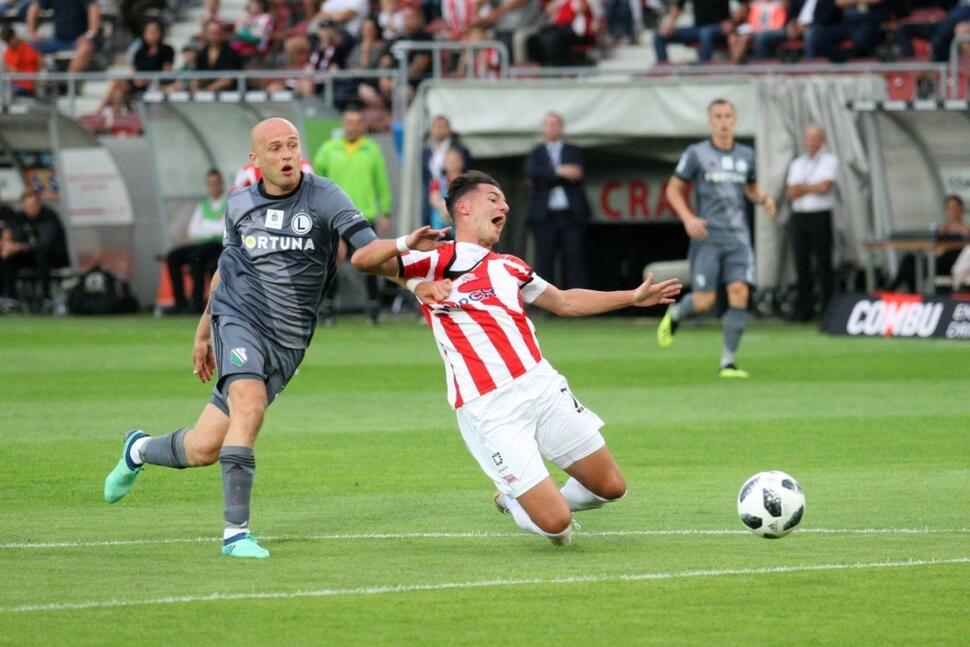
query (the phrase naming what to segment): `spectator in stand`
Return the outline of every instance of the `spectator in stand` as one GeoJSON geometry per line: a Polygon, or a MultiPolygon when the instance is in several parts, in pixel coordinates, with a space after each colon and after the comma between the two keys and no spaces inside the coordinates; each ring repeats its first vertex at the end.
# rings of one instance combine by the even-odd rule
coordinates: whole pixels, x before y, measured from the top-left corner
{"type": "Polygon", "coordinates": [[[835,203],[835,185],[838,175],[838,160],[834,154],[823,150],[825,142],[825,133],[818,125],[812,125],[806,128],[804,135],[805,153],[793,160],[788,170],[786,184],[786,197],[791,200],[792,218],[791,224],[792,244],[797,275],[797,297],[792,320],[807,321],[814,317],[816,281],[821,293],[821,312],[825,311],[834,291],[834,277],[832,257],[833,236],[832,213],[835,203]],[[814,274],[812,267],[814,258],[814,274]]]}
{"type": "Polygon", "coordinates": [[[531,151],[526,160],[526,174],[530,182],[528,219],[533,231],[536,257],[536,273],[566,288],[586,288],[584,248],[585,226],[591,214],[583,186],[584,172],[583,152],[579,147],[563,142],[564,121],[558,113],[549,112],[542,121],[542,134],[544,141],[531,151]],[[555,268],[560,259],[562,263],[562,280],[557,282],[555,268]]]}
{"type": "Polygon", "coordinates": [[[357,38],[360,33],[361,24],[368,14],[369,6],[368,0],[325,0],[314,18],[315,22],[328,21],[347,32],[353,38],[357,38]]]}
{"type": "Polygon", "coordinates": [[[0,3],[0,15],[12,15],[13,19],[17,21],[24,21],[29,7],[35,0],[2,0],[0,3]]]}
{"type": "Polygon", "coordinates": [[[237,26],[230,45],[241,57],[247,58],[268,53],[273,33],[274,23],[273,17],[269,10],[268,0],[248,0],[246,7],[246,14],[237,26]]]}
{"type": "Polygon", "coordinates": [[[546,17],[548,24],[529,37],[526,44],[529,60],[545,66],[566,67],[577,64],[572,49],[576,45],[593,42],[595,38],[593,14],[587,0],[551,0],[545,7],[546,17]]]}
{"type": "Polygon", "coordinates": [[[487,16],[491,11],[491,6],[482,0],[441,0],[441,16],[444,26],[437,36],[439,40],[456,41],[463,41],[470,30],[478,23],[479,19],[487,16]]]}
{"type": "Polygon", "coordinates": [[[605,16],[608,35],[613,42],[624,45],[635,44],[639,41],[639,32],[643,25],[643,11],[642,0],[608,0],[605,4],[605,16]]]}
{"type": "MultiPolygon", "coordinates": [[[[41,58],[37,51],[17,34],[13,27],[8,25],[0,28],[0,38],[5,44],[5,49],[3,53],[3,69],[8,72],[35,74],[41,70],[42,64],[41,58]]],[[[33,96],[35,91],[35,82],[27,80],[18,80],[11,83],[13,93],[17,96],[33,96]]]]}
{"type": "MultiPolygon", "coordinates": [[[[946,223],[936,229],[937,236],[970,239],[970,226],[963,221],[964,201],[958,195],[952,194],[945,197],[944,204],[946,219],[946,223]]],[[[890,291],[897,291],[904,286],[910,291],[915,292],[917,288],[916,281],[916,269],[917,257],[912,254],[908,254],[901,260],[897,273],[890,286],[890,291]]],[[[935,251],[937,276],[950,273],[961,252],[962,248],[946,250],[938,247],[935,251]]],[[[919,262],[926,261],[921,256],[919,262]]]]}
{"type": "MultiPolygon", "coordinates": [[[[451,128],[450,122],[446,116],[438,114],[432,118],[428,133],[428,140],[422,152],[422,178],[423,194],[426,198],[434,191],[430,188],[435,179],[440,180],[445,173],[445,161],[448,151],[455,150],[459,151],[463,157],[463,170],[455,175],[455,178],[471,166],[471,159],[468,150],[461,144],[451,128]]],[[[429,224],[432,220],[431,203],[426,199],[423,205],[423,224],[429,224]]],[[[449,183],[445,181],[444,188],[446,189],[449,183]]],[[[441,226],[431,225],[436,229],[441,226]]]]}
{"type": "MultiPolygon", "coordinates": [[[[226,42],[222,24],[214,20],[210,20],[205,27],[205,44],[196,54],[196,71],[203,72],[226,71],[234,71],[241,70],[243,66],[242,60],[226,42]]],[[[192,80],[191,85],[193,91],[219,91],[231,88],[237,82],[232,76],[211,80],[192,80]]]]}
{"type": "Polygon", "coordinates": [[[222,249],[222,238],[225,231],[225,217],[227,203],[223,178],[218,170],[210,168],[205,177],[207,196],[196,206],[187,229],[189,243],[176,248],[169,252],[166,260],[175,302],[172,314],[201,313],[204,301],[206,275],[211,276],[215,272],[222,249]],[[192,302],[187,302],[184,288],[183,269],[185,265],[189,267],[192,284],[192,302]]]}
{"type": "MultiPolygon", "coordinates": [[[[150,19],[144,25],[140,45],[134,53],[132,72],[153,72],[172,71],[175,54],[173,48],[163,42],[164,34],[162,23],[156,19],[150,19]]],[[[115,119],[121,118],[122,106],[132,98],[137,98],[147,90],[153,82],[145,80],[135,80],[115,79],[111,83],[105,96],[95,112],[100,113],[110,104],[115,119]]],[[[170,80],[159,83],[160,88],[169,85],[175,81],[170,80]]]]}
{"type": "Polygon", "coordinates": [[[380,11],[378,15],[378,21],[384,40],[392,40],[398,38],[403,29],[404,18],[403,13],[404,6],[397,0],[380,0],[380,11]]]}
{"type": "MultiPolygon", "coordinates": [[[[405,8],[403,12],[403,30],[400,36],[389,44],[379,63],[379,68],[390,70],[397,68],[397,60],[392,53],[394,46],[398,43],[407,41],[430,42],[432,37],[425,31],[423,14],[415,8],[405,8]]],[[[369,108],[384,109],[389,105],[395,85],[394,79],[390,77],[381,77],[376,91],[366,84],[359,87],[360,98],[369,108]]],[[[428,51],[410,50],[406,55],[409,85],[411,93],[419,82],[425,78],[431,69],[431,55],[428,51]]]]}
{"type": "Polygon", "coordinates": [[[510,52],[515,63],[524,63],[528,57],[526,41],[539,29],[541,24],[542,12],[540,0],[489,0],[492,5],[492,10],[478,19],[476,26],[493,32],[496,39],[504,43],[510,52]]]}
{"type": "MultiPolygon", "coordinates": [[[[373,70],[378,68],[381,60],[387,49],[387,43],[383,40],[381,29],[377,19],[370,16],[365,18],[361,25],[360,37],[348,55],[345,64],[347,69],[362,70],[373,70]]],[[[373,97],[379,94],[379,84],[377,79],[364,77],[349,82],[359,101],[364,93],[373,97]],[[366,86],[362,93],[361,86],[366,86]]]]}
{"type": "Polygon", "coordinates": [[[970,20],[970,0],[959,0],[954,7],[952,2],[943,2],[935,3],[944,8],[952,7],[945,18],[940,21],[929,23],[903,24],[898,27],[896,33],[900,58],[911,58],[915,55],[912,43],[913,38],[931,41],[931,57],[933,61],[944,62],[949,59],[950,51],[950,46],[959,23],[970,20]]]}
{"type": "Polygon", "coordinates": [[[821,24],[810,32],[806,39],[806,58],[818,56],[827,58],[833,62],[843,62],[849,58],[862,58],[871,56],[879,40],[881,25],[892,17],[892,3],[888,0],[835,0],[835,6],[842,9],[842,18],[831,24],[821,24]],[[840,44],[845,40],[851,40],[851,47],[847,52],[840,44]]]}
{"type": "Polygon", "coordinates": [[[51,299],[52,285],[51,270],[70,265],[65,232],[57,213],[42,204],[40,197],[33,189],[26,189],[21,196],[22,213],[18,223],[9,234],[5,233],[0,246],[0,276],[7,307],[19,307],[16,281],[18,269],[31,268],[41,285],[43,299],[38,310],[47,313],[54,311],[51,299]]]}
{"type": "Polygon", "coordinates": [[[749,4],[744,21],[728,38],[728,44],[731,60],[735,65],[744,62],[749,49],[755,39],[768,33],[784,35],[787,21],[786,1],[782,0],[752,0],[749,4]]]}
{"type": "MultiPolygon", "coordinates": [[[[289,38],[285,41],[284,50],[287,60],[287,66],[280,71],[304,71],[313,69],[310,63],[311,53],[311,46],[307,37],[303,35],[296,35],[289,38]]],[[[316,94],[316,88],[312,79],[306,78],[277,79],[269,80],[266,84],[266,91],[271,92],[277,92],[289,90],[303,96],[312,96],[316,94]]]]}
{"type": "Polygon", "coordinates": [[[676,43],[690,45],[699,44],[698,57],[702,63],[711,60],[716,47],[726,45],[728,36],[732,35],[746,13],[748,2],[741,2],[738,11],[732,15],[729,0],[693,0],[694,26],[678,28],[674,25],[687,0],[674,0],[654,36],[654,44],[657,63],[664,63],[668,62],[667,43],[676,43]]]}
{"type": "Polygon", "coordinates": [[[80,72],[86,69],[97,47],[99,33],[101,25],[101,10],[97,0],[36,0],[27,11],[27,25],[28,39],[37,51],[43,54],[51,54],[67,50],[75,52],[68,66],[68,72],[80,72]],[[41,39],[38,34],[39,14],[41,9],[53,9],[54,35],[41,39]]]}
{"type": "MultiPolygon", "coordinates": [[[[346,62],[354,43],[353,38],[341,27],[327,18],[319,23],[317,31],[318,45],[311,55],[309,64],[310,68],[318,72],[324,72],[341,70],[346,68],[346,62]]],[[[334,82],[334,101],[338,108],[346,105],[349,101],[357,98],[356,82],[350,80],[339,80],[334,82]]],[[[314,85],[314,92],[320,95],[324,90],[323,83],[314,85]]]]}
{"type": "MultiPolygon", "coordinates": [[[[970,20],[968,20],[957,24],[954,30],[954,37],[965,36],[970,36],[970,20]]],[[[959,51],[958,55],[960,59],[970,59],[970,41],[964,40],[959,46],[959,51]]]]}
{"type": "MultiPolygon", "coordinates": [[[[366,123],[362,111],[351,109],[344,112],[342,120],[343,138],[327,140],[314,155],[313,164],[317,174],[328,178],[344,190],[361,213],[382,236],[386,236],[390,230],[390,216],[392,205],[391,186],[383,154],[379,145],[366,136],[366,123]]],[[[375,326],[378,322],[381,306],[378,276],[369,273],[366,277],[368,297],[367,309],[368,323],[375,326]]],[[[332,314],[328,313],[326,318],[331,318],[332,314]]]]}

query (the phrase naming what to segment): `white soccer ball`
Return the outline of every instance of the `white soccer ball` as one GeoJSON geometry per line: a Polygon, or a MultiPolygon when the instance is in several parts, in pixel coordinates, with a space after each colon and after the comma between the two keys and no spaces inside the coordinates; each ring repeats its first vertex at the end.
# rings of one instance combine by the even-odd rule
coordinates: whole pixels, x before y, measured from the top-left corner
{"type": "Polygon", "coordinates": [[[805,506],[805,495],[796,480],[788,474],[777,470],[757,473],[745,482],[738,495],[738,515],[744,525],[753,533],[761,537],[773,539],[785,536],[799,525],[803,517],[805,506]]]}

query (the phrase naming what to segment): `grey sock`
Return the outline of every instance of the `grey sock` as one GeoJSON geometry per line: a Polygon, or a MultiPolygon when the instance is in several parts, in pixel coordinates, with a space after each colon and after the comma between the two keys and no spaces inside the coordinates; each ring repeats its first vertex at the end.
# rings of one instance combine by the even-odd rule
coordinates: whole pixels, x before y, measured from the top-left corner
{"type": "Polygon", "coordinates": [[[728,308],[723,318],[724,349],[722,355],[720,364],[721,368],[726,366],[735,362],[735,355],[738,349],[743,331],[748,319],[748,314],[747,310],[736,308],[728,308]]]}
{"type": "Polygon", "coordinates": [[[240,526],[245,526],[248,522],[250,515],[250,504],[255,468],[255,461],[253,449],[248,447],[238,446],[224,446],[220,453],[224,493],[224,516],[227,525],[240,526]]]}
{"type": "Polygon", "coordinates": [[[694,314],[693,299],[693,294],[688,292],[681,300],[670,307],[671,320],[675,321],[679,321],[694,314]]]}
{"type": "Polygon", "coordinates": [[[141,449],[141,457],[145,463],[182,469],[189,467],[184,448],[184,436],[190,430],[186,428],[181,428],[167,435],[150,438],[141,449]]]}

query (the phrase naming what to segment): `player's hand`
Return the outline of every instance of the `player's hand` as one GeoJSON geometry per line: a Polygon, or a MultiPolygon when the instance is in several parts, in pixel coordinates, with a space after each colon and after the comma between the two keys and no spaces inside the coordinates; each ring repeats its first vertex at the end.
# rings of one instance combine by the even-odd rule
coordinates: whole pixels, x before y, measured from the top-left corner
{"type": "Polygon", "coordinates": [[[211,379],[215,371],[215,361],[210,339],[199,339],[197,338],[194,345],[193,352],[193,357],[194,367],[193,374],[197,376],[201,383],[206,383],[211,379]]]}
{"type": "Polygon", "coordinates": [[[708,233],[706,221],[707,220],[694,216],[684,221],[684,226],[686,231],[690,238],[700,240],[708,239],[708,233]]]}
{"type": "Polygon", "coordinates": [[[766,196],[766,198],[762,205],[762,206],[765,211],[770,217],[774,217],[777,212],[777,206],[774,200],[771,196],[766,196]]]}
{"type": "Polygon", "coordinates": [[[661,35],[666,38],[671,36],[675,30],[674,20],[670,19],[667,15],[661,22],[659,30],[661,35]]]}
{"type": "Polygon", "coordinates": [[[646,307],[661,304],[672,304],[683,288],[678,278],[669,279],[655,285],[653,283],[653,275],[652,273],[647,276],[645,281],[633,292],[633,305],[640,307],[646,307]]]}
{"type": "Polygon", "coordinates": [[[449,227],[438,229],[432,229],[430,226],[426,225],[408,235],[406,241],[409,249],[419,251],[430,251],[439,247],[444,243],[443,239],[450,229],[449,227]]]}
{"type": "Polygon", "coordinates": [[[452,284],[451,280],[445,279],[443,280],[422,282],[415,287],[414,293],[419,300],[423,305],[434,306],[438,305],[441,301],[447,298],[450,293],[452,288],[452,284]]]}

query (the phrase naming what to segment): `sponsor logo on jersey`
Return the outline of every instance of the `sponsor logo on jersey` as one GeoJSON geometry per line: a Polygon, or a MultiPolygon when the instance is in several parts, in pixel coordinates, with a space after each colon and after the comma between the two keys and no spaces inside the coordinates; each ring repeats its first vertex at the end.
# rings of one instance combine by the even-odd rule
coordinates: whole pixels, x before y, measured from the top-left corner
{"type": "Polygon", "coordinates": [[[712,183],[727,183],[744,184],[748,182],[746,173],[743,173],[735,171],[706,171],[704,177],[705,181],[712,183]]]}
{"type": "Polygon", "coordinates": [[[230,362],[239,368],[245,365],[248,360],[247,350],[243,347],[231,349],[230,362]]]}
{"type": "Polygon", "coordinates": [[[272,209],[267,209],[265,217],[265,225],[267,229],[281,230],[285,214],[284,210],[272,209]]]}
{"type": "Polygon", "coordinates": [[[298,235],[305,235],[311,231],[313,224],[311,217],[306,212],[299,212],[291,218],[290,228],[298,235]]]}
{"type": "Polygon", "coordinates": [[[747,162],[743,159],[739,159],[735,164],[735,169],[740,173],[747,173],[748,169],[747,162]]]}
{"type": "Polygon", "coordinates": [[[311,238],[299,238],[287,236],[261,235],[251,235],[245,236],[244,243],[246,249],[251,250],[294,251],[315,251],[315,246],[311,238]]]}
{"type": "Polygon", "coordinates": [[[733,158],[729,157],[721,157],[721,165],[723,170],[730,171],[734,170],[735,166],[733,158]]]}

